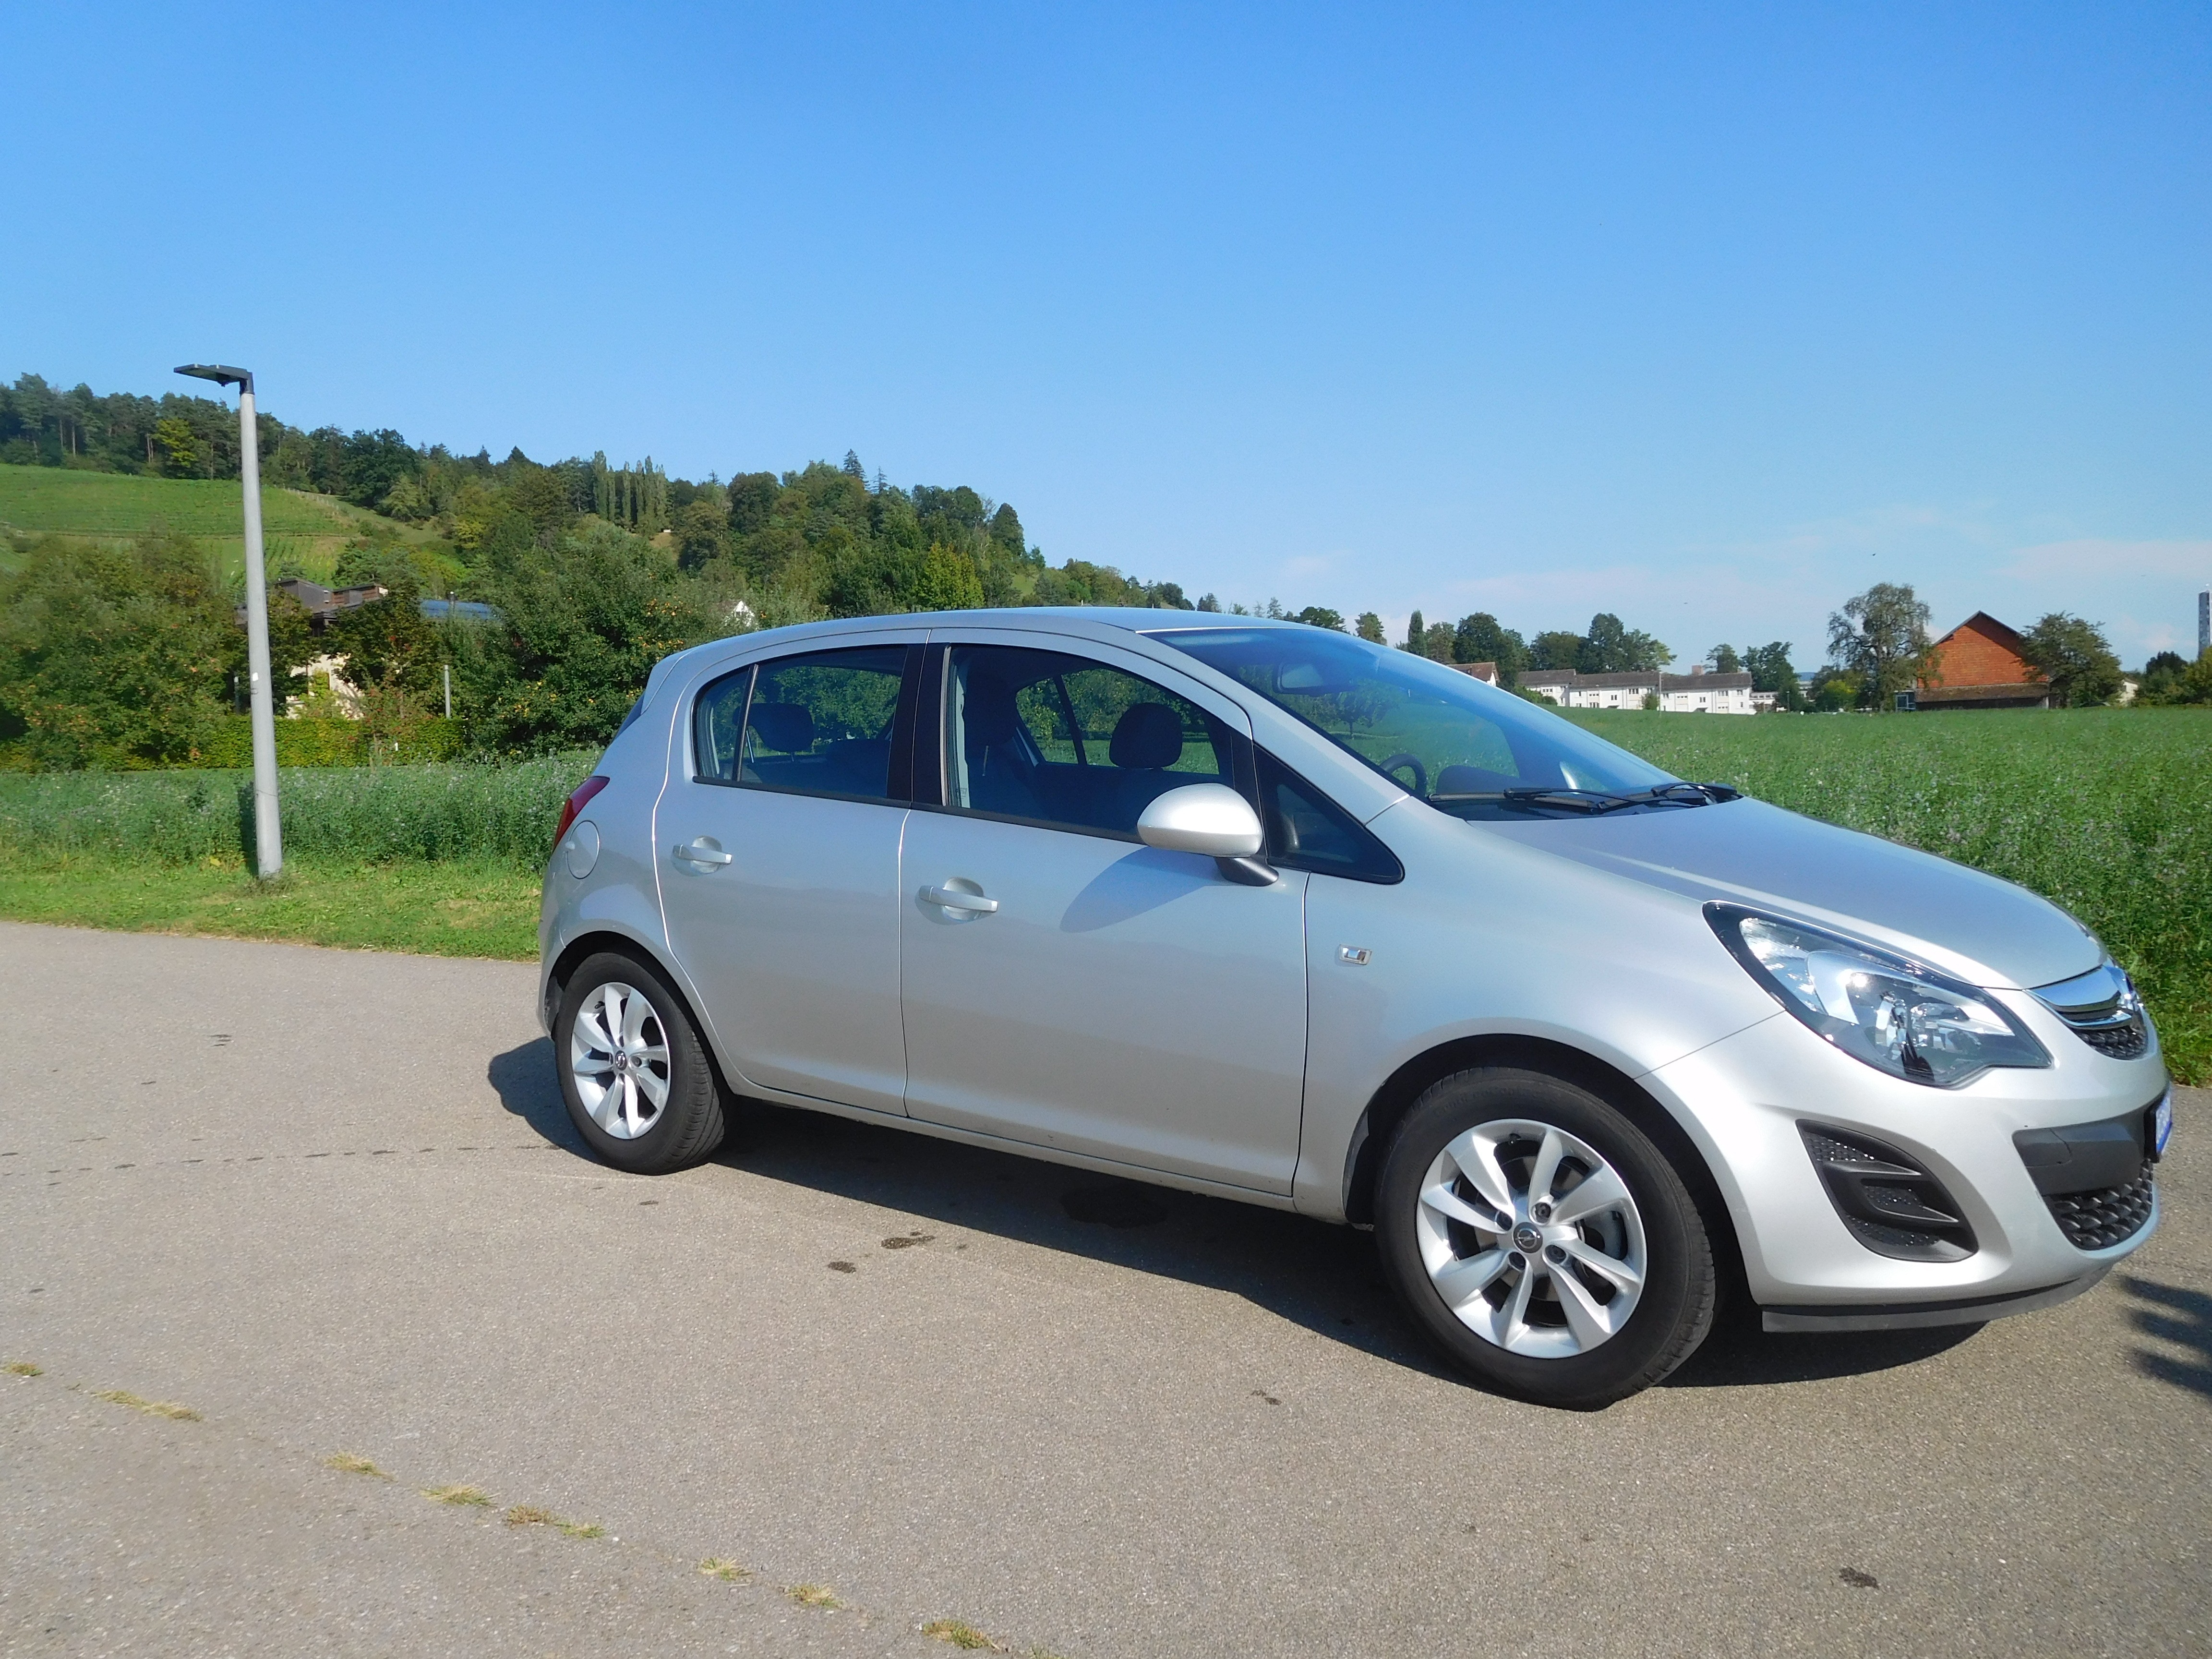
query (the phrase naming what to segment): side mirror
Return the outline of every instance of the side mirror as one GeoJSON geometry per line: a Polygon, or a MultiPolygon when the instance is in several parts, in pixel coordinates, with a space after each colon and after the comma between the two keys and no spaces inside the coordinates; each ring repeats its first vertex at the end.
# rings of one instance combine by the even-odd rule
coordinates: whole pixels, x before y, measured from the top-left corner
{"type": "Polygon", "coordinates": [[[1246,884],[1266,885],[1278,878],[1275,872],[1257,856],[1264,845],[1264,835],[1257,816],[1243,795],[1221,784],[1200,783],[1174,788],[1154,799],[1145,809],[1136,825],[1139,838],[1148,847],[1216,858],[1227,878],[1246,884]]]}

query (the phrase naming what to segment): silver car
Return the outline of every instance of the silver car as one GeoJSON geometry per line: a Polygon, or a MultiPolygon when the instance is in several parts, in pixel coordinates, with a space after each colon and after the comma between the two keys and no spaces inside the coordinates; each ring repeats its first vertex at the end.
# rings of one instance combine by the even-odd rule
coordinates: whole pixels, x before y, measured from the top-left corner
{"type": "Polygon", "coordinates": [[[1969,1322],[2047,1306],[2088,1289],[2157,1224],[2153,1168],[2172,1126],[2167,1073],[2135,988],[2082,926],[2036,895],[1940,859],[1669,775],[1533,704],[1443,665],[1305,625],[1176,611],[1023,610],[869,618],[753,633],[667,658],[563,816],[543,895],[541,1006],[571,1115],[596,1153],[626,1170],[664,1172],[709,1155],[741,1098],[782,1103],[1374,1229],[1381,1260],[1410,1315],[1455,1364],[1489,1387],[1549,1404],[1596,1407],[1651,1384],[1696,1350],[1725,1294],[1747,1295],[1770,1331],[1845,1331],[1969,1322]]]}

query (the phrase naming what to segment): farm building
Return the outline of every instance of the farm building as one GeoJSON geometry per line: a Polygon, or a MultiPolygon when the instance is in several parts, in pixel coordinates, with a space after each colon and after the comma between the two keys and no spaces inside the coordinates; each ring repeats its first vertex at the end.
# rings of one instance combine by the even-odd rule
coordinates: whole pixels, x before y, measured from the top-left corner
{"type": "Polygon", "coordinates": [[[1752,714],[1754,711],[1752,677],[1749,673],[1713,673],[1698,664],[1687,675],[1649,672],[1586,674],[1570,670],[1534,671],[1520,675],[1519,685],[1570,708],[1643,708],[1647,696],[1656,696],[1661,711],[1752,714]]]}
{"type": "Polygon", "coordinates": [[[2015,630],[1979,611],[1940,639],[1931,649],[1929,672],[1919,680],[1914,703],[1920,709],[1966,708],[2049,708],[2049,688],[2040,672],[2024,659],[2022,638],[2015,630]]]}

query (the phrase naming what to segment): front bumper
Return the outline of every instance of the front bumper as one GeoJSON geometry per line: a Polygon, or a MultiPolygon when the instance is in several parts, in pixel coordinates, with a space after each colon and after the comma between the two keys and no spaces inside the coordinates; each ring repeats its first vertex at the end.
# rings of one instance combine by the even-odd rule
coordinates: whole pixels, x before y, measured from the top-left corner
{"type": "Polygon", "coordinates": [[[1931,1303],[1856,1305],[1849,1307],[1765,1307],[1761,1310],[1763,1328],[1769,1332],[1804,1333],[1839,1333],[1917,1328],[1978,1323],[2014,1314],[2030,1312],[2060,1304],[2094,1287],[2112,1269],[2108,1261],[2075,1279],[2042,1291],[1995,1297],[1972,1297],[1931,1303]]]}
{"type": "MultiPolygon", "coordinates": [[[[2089,1047],[2025,993],[1994,992],[2035,1031],[2054,1059],[2048,1069],[1994,1069],[1960,1090],[1935,1090],[1891,1078],[1844,1054],[1784,1013],[1650,1073],[1644,1079],[1699,1144],[1735,1220],[1750,1291],[1775,1329],[1869,1329],[1976,1322],[2049,1305],[2086,1290],[2152,1235],[2158,1219],[2154,1201],[2139,1229],[2102,1248],[2081,1249],[2062,1227],[2048,1193],[2069,1183],[2029,1162],[2049,1158],[2050,1130],[2141,1118],[2168,1087],[2155,1046],[2137,1060],[2117,1060],[2089,1047]],[[1972,1250],[1948,1260],[1910,1260],[1878,1251],[1863,1221],[1848,1222],[1808,1151],[1801,1126],[1828,1126],[1897,1150],[1952,1201],[1972,1250]]],[[[2071,1185],[2086,1188],[2105,1169],[2092,1155],[2071,1185]]]]}

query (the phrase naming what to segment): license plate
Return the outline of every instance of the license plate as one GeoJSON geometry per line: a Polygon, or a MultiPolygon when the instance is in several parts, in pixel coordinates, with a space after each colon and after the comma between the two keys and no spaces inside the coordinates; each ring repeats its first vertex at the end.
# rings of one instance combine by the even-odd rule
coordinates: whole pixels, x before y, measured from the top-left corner
{"type": "Polygon", "coordinates": [[[2173,1109],[2172,1096],[2170,1091],[2153,1109],[2151,1122],[2151,1137],[2153,1157],[2163,1156],[2170,1140],[2173,1127],[2173,1109]]]}

